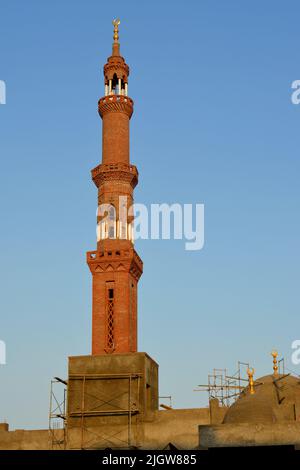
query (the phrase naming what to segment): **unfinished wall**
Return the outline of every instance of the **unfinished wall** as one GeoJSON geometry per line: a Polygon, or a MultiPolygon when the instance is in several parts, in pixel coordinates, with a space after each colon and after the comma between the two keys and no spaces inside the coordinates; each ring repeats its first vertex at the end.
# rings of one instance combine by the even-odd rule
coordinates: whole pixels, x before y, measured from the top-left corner
{"type": "Polygon", "coordinates": [[[199,426],[199,444],[200,448],[222,447],[262,446],[277,445],[300,445],[300,423],[292,422],[284,422],[286,423],[262,424],[245,423],[243,424],[224,424],[209,426],[199,426]]]}
{"type": "MultiPolygon", "coordinates": [[[[22,430],[8,431],[8,425],[4,425],[0,425],[0,450],[46,450],[50,448],[50,436],[48,430],[22,430]]],[[[55,431],[63,437],[63,431],[55,431]]]]}
{"type": "Polygon", "coordinates": [[[68,392],[67,423],[67,443],[69,449],[114,447],[125,448],[129,446],[139,447],[143,441],[143,423],[145,419],[150,419],[158,408],[158,365],[145,353],[124,353],[122,354],[113,354],[73,357],[69,357],[68,392]]]}

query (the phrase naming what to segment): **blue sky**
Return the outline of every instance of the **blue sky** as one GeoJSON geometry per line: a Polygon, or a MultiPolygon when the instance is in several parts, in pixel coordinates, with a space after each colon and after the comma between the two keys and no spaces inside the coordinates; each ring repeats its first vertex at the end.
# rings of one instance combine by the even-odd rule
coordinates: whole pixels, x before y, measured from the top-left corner
{"type": "Polygon", "coordinates": [[[300,107],[291,103],[291,83],[300,77],[298,54],[300,5],[295,1],[181,1],[121,2],[54,0],[50,1],[1,1],[0,80],[6,80],[8,104],[0,106],[1,199],[0,339],[7,343],[7,366],[0,366],[0,419],[6,419],[13,428],[47,428],[50,378],[55,375],[66,377],[67,356],[91,353],[91,276],[85,261],[85,252],[95,248],[96,189],[90,179],[90,170],[101,161],[101,121],[97,114],[97,101],[103,94],[102,67],[111,51],[113,18],[119,15],[121,51],[131,68],[129,95],[135,100],[135,112],[131,122],[131,160],[139,168],[140,178],[134,199],[143,203],[205,203],[205,247],[199,252],[185,252],[183,241],[139,241],[136,248],[144,262],[144,272],[139,285],[139,350],[148,352],[160,365],[160,395],[172,395],[175,407],[198,407],[207,404],[207,396],[192,391],[197,384],[206,382],[208,373],[215,367],[234,370],[238,360],[250,362],[256,370],[256,377],[270,372],[272,366],[271,349],[276,347],[285,358],[287,366],[300,374],[300,368],[290,364],[291,342],[300,337],[299,302],[300,255],[299,191],[299,135],[300,107]]]}

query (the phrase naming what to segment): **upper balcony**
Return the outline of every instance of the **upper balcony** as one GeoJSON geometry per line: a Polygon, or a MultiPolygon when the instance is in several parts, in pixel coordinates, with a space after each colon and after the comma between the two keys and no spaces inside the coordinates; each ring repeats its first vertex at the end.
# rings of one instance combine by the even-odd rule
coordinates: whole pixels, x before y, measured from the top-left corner
{"type": "Polygon", "coordinates": [[[94,168],[91,172],[93,181],[98,188],[104,181],[113,180],[117,179],[121,181],[125,181],[129,182],[132,186],[134,188],[138,182],[138,171],[135,165],[129,165],[125,163],[112,163],[110,164],[101,164],[94,168]]]}
{"type": "Polygon", "coordinates": [[[133,112],[133,107],[134,103],[132,99],[125,95],[114,94],[110,94],[99,99],[98,106],[98,110],[101,117],[103,118],[104,114],[110,112],[125,112],[130,118],[133,112]]]}

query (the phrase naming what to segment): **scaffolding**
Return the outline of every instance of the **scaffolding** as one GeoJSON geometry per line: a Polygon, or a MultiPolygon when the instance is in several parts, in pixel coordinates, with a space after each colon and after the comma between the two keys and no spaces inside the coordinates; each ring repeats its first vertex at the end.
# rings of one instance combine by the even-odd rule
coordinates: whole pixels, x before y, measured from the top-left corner
{"type": "Polygon", "coordinates": [[[278,371],[279,375],[285,375],[285,361],[283,356],[278,362],[278,371]]]}
{"type": "Polygon", "coordinates": [[[67,382],[55,376],[55,378],[51,380],[50,393],[49,421],[49,450],[66,450],[66,404],[67,382]]]}
{"type": "Polygon", "coordinates": [[[201,384],[193,391],[208,392],[209,400],[217,399],[222,406],[230,407],[248,385],[248,380],[246,371],[249,367],[249,363],[238,361],[237,370],[234,374],[228,376],[227,369],[220,369],[214,368],[213,373],[208,375],[208,380],[207,384],[201,384]]]}
{"type": "Polygon", "coordinates": [[[162,408],[167,410],[169,409],[171,409],[173,408],[172,403],[172,396],[170,395],[168,396],[159,396],[159,407],[163,407],[162,408]],[[161,403],[160,400],[167,400],[169,401],[169,405],[164,404],[166,403],[161,403]]]}
{"type": "Polygon", "coordinates": [[[91,449],[107,447],[112,448],[137,448],[137,432],[133,433],[133,427],[137,422],[140,411],[137,404],[140,396],[140,380],[143,374],[135,373],[129,373],[127,374],[71,374],[69,377],[69,383],[73,390],[80,398],[80,410],[76,411],[69,410],[68,414],[68,418],[70,422],[69,431],[79,426],[71,426],[71,418],[78,418],[80,421],[80,445],[75,445],[76,448],[85,449],[91,449]],[[106,416],[126,416],[126,425],[117,425],[117,430],[111,431],[107,431],[107,427],[103,423],[101,432],[94,430],[95,426],[89,426],[88,418],[103,417],[106,416]],[[87,385],[89,381],[102,381],[117,380],[126,381],[127,383],[120,393],[119,387],[116,387],[116,394],[104,393],[104,387],[101,388],[101,392],[96,395],[90,393],[87,385]],[[80,381],[79,388],[74,388],[70,383],[74,381],[80,381]],[[135,422],[133,422],[133,417],[136,417],[135,422]]]}

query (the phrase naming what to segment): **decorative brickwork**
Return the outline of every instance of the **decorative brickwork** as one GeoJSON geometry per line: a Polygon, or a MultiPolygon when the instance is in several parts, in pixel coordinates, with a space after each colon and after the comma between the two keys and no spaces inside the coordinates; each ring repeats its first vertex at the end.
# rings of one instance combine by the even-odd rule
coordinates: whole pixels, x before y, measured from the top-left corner
{"type": "Polygon", "coordinates": [[[112,164],[101,164],[94,168],[91,173],[93,180],[98,189],[106,181],[120,181],[128,183],[131,185],[132,189],[134,189],[138,182],[138,173],[137,168],[133,165],[129,165],[122,163],[116,163],[112,164]]]}
{"type": "Polygon", "coordinates": [[[104,114],[111,112],[122,112],[127,114],[129,118],[132,116],[133,110],[133,100],[126,96],[113,95],[111,96],[107,96],[100,99],[98,103],[98,110],[101,117],[103,118],[104,114]]]}
{"type": "MultiPolygon", "coordinates": [[[[106,351],[109,352],[113,352],[115,348],[114,347],[114,293],[114,287],[109,285],[107,289],[107,296],[106,303],[107,317],[106,321],[107,327],[106,336],[107,346],[106,351]]],[[[111,284],[113,283],[108,283],[111,284]]]]}

